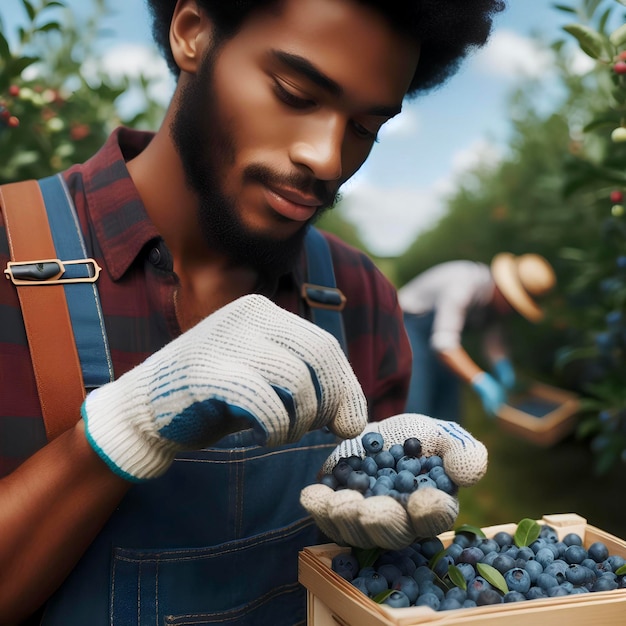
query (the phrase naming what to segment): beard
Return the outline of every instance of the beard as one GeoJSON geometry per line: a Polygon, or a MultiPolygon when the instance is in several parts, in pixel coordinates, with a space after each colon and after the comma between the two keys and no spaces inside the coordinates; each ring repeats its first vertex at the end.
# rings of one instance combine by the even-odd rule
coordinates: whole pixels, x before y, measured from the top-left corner
{"type": "Polygon", "coordinates": [[[199,70],[183,88],[170,128],[173,141],[183,165],[187,184],[197,195],[199,202],[199,225],[208,246],[224,253],[235,263],[251,267],[267,280],[275,279],[292,268],[301,251],[308,227],[337,202],[338,195],[331,193],[323,182],[301,172],[294,172],[288,175],[280,174],[261,164],[250,164],[243,171],[243,183],[275,183],[313,192],[323,203],[315,215],[294,234],[287,238],[278,239],[246,227],[237,213],[235,200],[225,195],[220,184],[225,169],[235,163],[236,148],[234,138],[224,118],[220,113],[214,88],[213,71],[219,47],[216,43],[202,60],[199,70]]]}

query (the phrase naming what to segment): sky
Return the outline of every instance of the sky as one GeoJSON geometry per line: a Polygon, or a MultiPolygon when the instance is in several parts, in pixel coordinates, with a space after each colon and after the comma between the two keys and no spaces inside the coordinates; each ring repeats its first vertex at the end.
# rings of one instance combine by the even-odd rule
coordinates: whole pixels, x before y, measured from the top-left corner
{"type": "MultiPolygon", "coordinates": [[[[550,56],[540,40],[551,42],[558,38],[569,38],[561,29],[574,17],[553,8],[551,0],[507,0],[507,9],[496,16],[492,35],[487,45],[466,59],[459,72],[444,85],[435,91],[405,103],[401,114],[386,125],[368,160],[355,176],[344,185],[342,206],[348,218],[356,225],[365,244],[376,256],[392,256],[400,254],[413,242],[419,233],[435,224],[445,210],[445,198],[455,187],[455,182],[461,174],[479,163],[495,163],[505,155],[511,129],[507,101],[512,89],[527,77],[544,80],[547,102],[551,93],[550,56]]],[[[152,45],[148,13],[142,0],[107,0],[112,12],[101,24],[109,34],[100,42],[101,54],[99,61],[113,73],[142,71],[159,79],[155,85],[154,97],[166,104],[174,86],[165,65],[152,45]]],[[[1,0],[0,12],[8,31],[23,19],[22,0],[1,0]]],[[[591,68],[591,61],[574,47],[572,63],[580,64],[581,72],[591,68]]],[[[67,4],[79,13],[87,12],[90,4],[84,0],[66,0],[67,4]]],[[[582,0],[562,0],[561,4],[579,5],[582,0]]],[[[121,106],[132,107],[132,95],[121,106]]]]}

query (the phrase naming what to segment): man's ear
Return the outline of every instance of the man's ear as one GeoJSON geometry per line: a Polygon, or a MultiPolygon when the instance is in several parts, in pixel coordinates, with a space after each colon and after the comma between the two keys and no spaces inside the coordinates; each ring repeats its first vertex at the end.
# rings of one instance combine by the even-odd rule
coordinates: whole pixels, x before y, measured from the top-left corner
{"type": "Polygon", "coordinates": [[[211,43],[213,33],[212,24],[206,14],[198,5],[197,0],[178,0],[172,18],[170,26],[170,45],[174,59],[181,72],[196,73],[203,56],[204,52],[211,43]]]}

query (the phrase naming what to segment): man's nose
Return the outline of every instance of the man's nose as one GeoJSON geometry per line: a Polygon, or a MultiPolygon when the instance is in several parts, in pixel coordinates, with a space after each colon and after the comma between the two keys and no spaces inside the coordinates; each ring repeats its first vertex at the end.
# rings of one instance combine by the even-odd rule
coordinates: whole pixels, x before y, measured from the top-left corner
{"type": "Polygon", "coordinates": [[[290,158],[293,163],[307,167],[317,179],[325,181],[335,181],[340,179],[342,174],[342,153],[346,129],[345,122],[338,115],[306,120],[296,141],[292,144],[290,158]]]}

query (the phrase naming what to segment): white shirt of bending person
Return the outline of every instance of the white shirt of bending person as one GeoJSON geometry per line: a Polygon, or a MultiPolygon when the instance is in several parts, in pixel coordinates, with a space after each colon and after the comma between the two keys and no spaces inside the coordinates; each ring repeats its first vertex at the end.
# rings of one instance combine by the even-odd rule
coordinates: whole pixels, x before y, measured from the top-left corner
{"type": "MultiPolygon", "coordinates": [[[[434,318],[430,341],[431,347],[438,352],[455,349],[461,346],[461,335],[466,323],[470,326],[484,326],[489,305],[496,287],[488,265],[471,261],[459,260],[439,264],[420,274],[400,288],[398,292],[399,303],[405,313],[420,315],[434,312],[434,318]]],[[[485,351],[492,359],[504,352],[502,336],[499,324],[491,324],[484,330],[483,345],[485,351]]]]}

